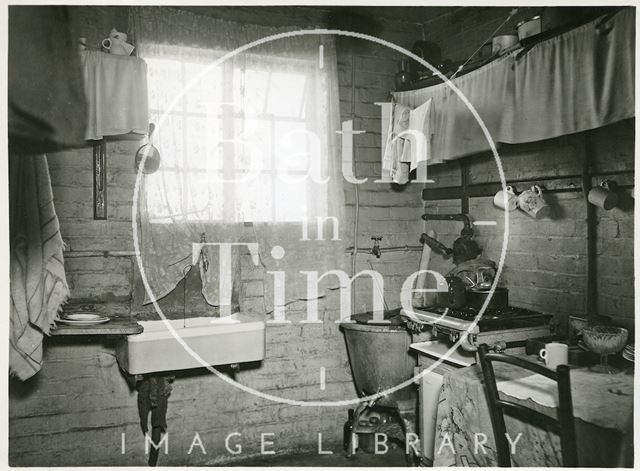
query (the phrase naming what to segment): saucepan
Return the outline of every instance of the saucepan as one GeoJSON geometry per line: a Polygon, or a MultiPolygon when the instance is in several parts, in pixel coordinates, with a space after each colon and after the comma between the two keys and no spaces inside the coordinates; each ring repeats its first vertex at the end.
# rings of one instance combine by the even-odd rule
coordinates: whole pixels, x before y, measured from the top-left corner
{"type": "MultiPolygon", "coordinates": [[[[483,306],[490,294],[491,290],[483,290],[471,288],[466,291],[466,306],[476,309],[480,309],[483,306]]],[[[509,303],[508,298],[508,289],[503,287],[497,287],[494,291],[488,304],[487,305],[486,310],[495,310],[507,308],[509,303]]]]}
{"type": "MultiPolygon", "coordinates": [[[[492,290],[484,290],[471,288],[467,288],[463,281],[457,277],[447,277],[448,291],[437,293],[436,303],[440,306],[456,309],[465,307],[473,309],[480,310],[484,305],[492,290]]],[[[498,310],[507,308],[509,303],[508,298],[508,288],[497,287],[494,291],[486,307],[486,311],[498,310]]]]}

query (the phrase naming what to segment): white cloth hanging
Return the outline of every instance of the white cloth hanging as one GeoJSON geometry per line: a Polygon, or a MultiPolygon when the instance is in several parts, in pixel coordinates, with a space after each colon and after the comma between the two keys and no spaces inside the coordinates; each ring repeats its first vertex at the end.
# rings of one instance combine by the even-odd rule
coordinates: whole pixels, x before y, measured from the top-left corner
{"type": "Polygon", "coordinates": [[[409,162],[411,171],[415,170],[420,162],[425,162],[429,159],[431,151],[430,149],[431,137],[430,115],[432,107],[432,100],[430,99],[424,103],[409,112],[409,124],[407,129],[408,133],[406,137],[403,151],[402,162],[409,162]]]}
{"type": "Polygon", "coordinates": [[[134,57],[108,54],[98,51],[83,51],[81,54],[88,107],[88,113],[85,140],[96,140],[101,139],[105,136],[112,136],[133,133],[142,135],[147,134],[149,125],[149,111],[147,91],[147,66],[144,60],[134,57]]]}

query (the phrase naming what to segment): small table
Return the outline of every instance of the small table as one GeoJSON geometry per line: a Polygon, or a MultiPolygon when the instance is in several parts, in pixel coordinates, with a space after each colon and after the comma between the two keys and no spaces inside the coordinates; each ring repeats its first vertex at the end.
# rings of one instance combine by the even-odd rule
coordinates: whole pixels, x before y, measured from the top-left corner
{"type": "MultiPolygon", "coordinates": [[[[585,368],[577,368],[571,370],[571,383],[579,462],[580,466],[612,467],[633,465],[633,376],[630,372],[614,375],[594,373],[585,368]]],[[[493,433],[480,365],[474,365],[445,374],[438,412],[434,457],[434,466],[497,466],[493,433]]],[[[530,466],[553,467],[561,466],[560,441],[557,435],[505,415],[506,429],[513,441],[522,433],[516,444],[516,452],[512,457],[513,466],[530,466]]],[[[555,408],[549,401],[548,391],[538,377],[532,377],[532,373],[508,364],[496,363],[494,369],[498,386],[502,398],[522,404],[549,415],[555,415],[555,408]]],[[[530,361],[536,361],[536,356],[525,356],[530,361]]]]}

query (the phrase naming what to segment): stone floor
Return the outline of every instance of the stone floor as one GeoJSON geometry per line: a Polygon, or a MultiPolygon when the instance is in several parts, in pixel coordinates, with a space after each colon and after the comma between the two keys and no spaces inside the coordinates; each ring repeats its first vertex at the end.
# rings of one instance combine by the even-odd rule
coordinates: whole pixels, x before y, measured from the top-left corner
{"type": "Polygon", "coordinates": [[[236,463],[240,466],[281,467],[398,467],[404,467],[408,465],[404,454],[404,450],[397,446],[392,445],[387,453],[376,455],[372,453],[360,452],[351,458],[347,458],[344,453],[335,453],[331,455],[320,455],[313,453],[293,455],[271,456],[265,456],[236,463]]]}

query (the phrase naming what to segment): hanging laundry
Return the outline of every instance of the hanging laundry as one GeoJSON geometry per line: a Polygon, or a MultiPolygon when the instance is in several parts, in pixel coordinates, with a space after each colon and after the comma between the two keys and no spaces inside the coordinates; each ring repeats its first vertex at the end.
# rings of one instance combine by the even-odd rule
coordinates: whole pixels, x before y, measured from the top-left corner
{"type": "Polygon", "coordinates": [[[427,101],[409,112],[409,123],[406,131],[402,157],[400,162],[405,162],[410,164],[410,171],[415,170],[420,162],[425,162],[429,159],[431,151],[431,132],[430,121],[432,110],[432,99],[428,99],[427,101]]]}
{"type": "Polygon", "coordinates": [[[403,151],[406,139],[402,135],[408,128],[411,109],[407,106],[395,103],[393,103],[390,110],[391,114],[391,118],[389,122],[388,136],[382,162],[382,178],[389,177],[396,183],[403,184],[408,181],[409,165],[402,162],[403,151]]]}
{"type": "Polygon", "coordinates": [[[174,376],[146,376],[138,384],[138,410],[142,432],[146,436],[149,430],[149,414],[151,414],[151,439],[156,446],[150,446],[148,466],[155,466],[157,462],[159,451],[156,447],[160,442],[162,433],[166,433],[167,429],[166,415],[168,406],[168,399],[172,390],[172,384],[175,378],[174,376]]]}

